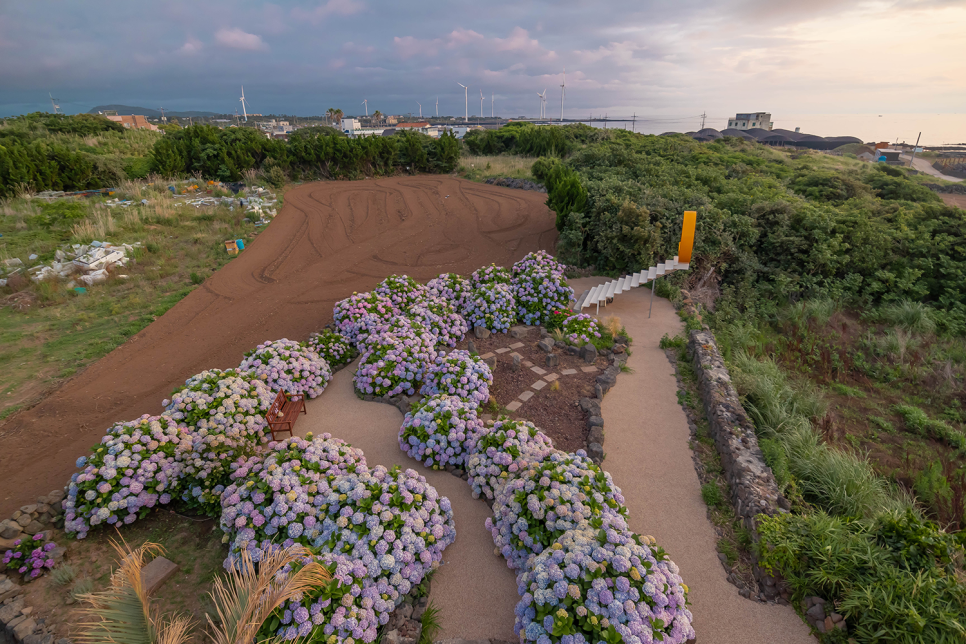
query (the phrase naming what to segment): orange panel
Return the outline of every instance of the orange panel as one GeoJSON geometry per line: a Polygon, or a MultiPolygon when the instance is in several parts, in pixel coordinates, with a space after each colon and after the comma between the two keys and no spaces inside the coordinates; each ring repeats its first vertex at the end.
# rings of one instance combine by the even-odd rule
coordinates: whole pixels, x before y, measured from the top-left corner
{"type": "Polygon", "coordinates": [[[681,239],[679,244],[678,261],[681,263],[690,263],[693,249],[696,221],[696,211],[685,211],[684,216],[681,239]]]}

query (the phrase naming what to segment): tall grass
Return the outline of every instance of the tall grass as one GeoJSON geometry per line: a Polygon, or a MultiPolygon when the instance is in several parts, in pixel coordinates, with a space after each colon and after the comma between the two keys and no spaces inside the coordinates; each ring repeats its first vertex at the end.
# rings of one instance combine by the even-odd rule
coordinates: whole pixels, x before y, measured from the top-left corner
{"type": "Polygon", "coordinates": [[[866,459],[856,453],[839,449],[824,443],[811,421],[822,416],[826,409],[825,403],[818,394],[802,387],[793,387],[776,363],[770,360],[759,360],[739,351],[733,358],[735,384],[745,399],[745,405],[760,435],[781,449],[770,454],[774,469],[787,468],[804,498],[818,504],[831,514],[871,519],[888,511],[902,511],[912,506],[912,501],[876,473],[866,459]]]}
{"type": "Polygon", "coordinates": [[[934,333],[936,327],[935,314],[929,306],[920,302],[905,300],[901,302],[882,306],[879,310],[880,319],[887,323],[901,328],[911,333],[926,334],[934,333]]]}
{"type": "Polygon", "coordinates": [[[468,175],[472,178],[507,177],[533,180],[531,169],[535,159],[530,157],[506,155],[496,155],[492,156],[463,156],[460,161],[459,171],[468,175]]]}

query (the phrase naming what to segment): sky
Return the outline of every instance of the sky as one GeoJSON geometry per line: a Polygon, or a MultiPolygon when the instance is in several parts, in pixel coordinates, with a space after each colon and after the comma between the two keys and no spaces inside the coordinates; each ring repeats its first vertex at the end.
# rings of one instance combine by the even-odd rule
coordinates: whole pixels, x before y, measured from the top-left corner
{"type": "Polygon", "coordinates": [[[560,116],[561,88],[566,68],[565,118],[599,115],[649,118],[657,129],[682,131],[699,128],[698,114],[708,114],[707,126],[722,129],[736,112],[769,111],[780,128],[782,114],[966,114],[966,0],[899,0],[860,2],[833,0],[616,0],[604,2],[565,0],[411,3],[348,0],[298,1],[212,0],[144,2],[106,0],[0,0],[0,116],[50,109],[49,92],[68,113],[88,111],[94,105],[117,104],[176,110],[235,111],[243,84],[250,112],[317,115],[336,107],[351,115],[378,110],[388,113],[434,114],[438,98],[440,115],[464,115],[464,90],[457,83],[468,85],[468,114],[480,114],[480,91],[485,95],[483,113],[489,116],[491,95],[497,116],[538,116],[541,92],[546,89],[548,115],[560,116]]]}

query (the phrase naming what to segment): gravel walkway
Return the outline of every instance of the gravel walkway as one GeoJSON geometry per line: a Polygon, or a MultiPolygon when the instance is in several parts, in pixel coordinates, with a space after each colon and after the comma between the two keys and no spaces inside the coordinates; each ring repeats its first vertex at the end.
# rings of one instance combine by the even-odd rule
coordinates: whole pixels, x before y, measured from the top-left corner
{"type": "MultiPolygon", "coordinates": [[[[611,305],[601,308],[599,318],[615,315],[620,318],[633,340],[628,365],[635,371],[619,375],[616,386],[606,395],[602,407],[605,422],[604,467],[622,490],[629,512],[629,525],[638,533],[654,536],[679,566],[684,581],[689,585],[697,641],[703,644],[814,644],[815,640],[791,607],[762,604],[742,598],[728,581],[715,549],[716,535],[707,515],[688,442],[689,432],[686,417],[677,400],[677,386],[674,369],[658,346],[661,336],[683,334],[683,324],[668,300],[654,297],[652,317],[648,319],[649,289],[638,288],[619,294],[611,305]]],[[[569,281],[578,296],[587,288],[605,282],[606,278],[585,278],[569,281]]],[[[583,310],[594,315],[594,307],[583,310]]]]}

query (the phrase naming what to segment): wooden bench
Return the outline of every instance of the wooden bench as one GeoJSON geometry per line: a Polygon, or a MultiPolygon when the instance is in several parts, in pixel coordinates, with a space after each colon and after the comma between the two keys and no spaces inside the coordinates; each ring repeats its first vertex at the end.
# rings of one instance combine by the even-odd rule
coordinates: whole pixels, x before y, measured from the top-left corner
{"type": "Polygon", "coordinates": [[[266,419],[272,436],[272,440],[276,440],[276,433],[287,432],[292,436],[294,424],[301,412],[307,414],[303,394],[290,395],[280,389],[266,415],[266,419]]]}

